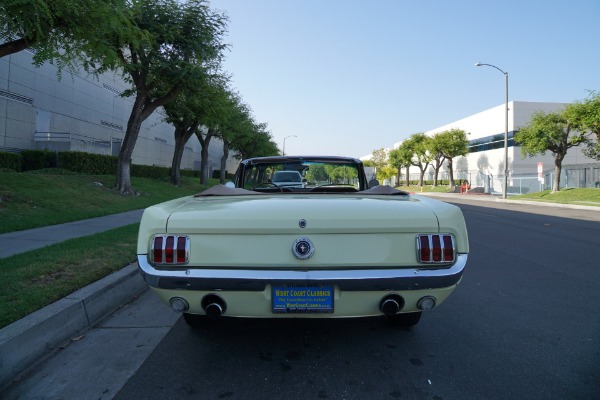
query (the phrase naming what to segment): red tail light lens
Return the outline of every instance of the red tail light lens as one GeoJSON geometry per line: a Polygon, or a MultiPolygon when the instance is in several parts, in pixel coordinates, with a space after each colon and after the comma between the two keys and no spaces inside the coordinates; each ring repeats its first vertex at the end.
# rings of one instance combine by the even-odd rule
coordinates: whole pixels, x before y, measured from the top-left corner
{"type": "Polygon", "coordinates": [[[449,234],[431,234],[427,235],[417,235],[417,257],[419,263],[434,264],[445,264],[454,262],[456,253],[455,245],[453,236],[449,234]]]}
{"type": "Polygon", "coordinates": [[[190,239],[188,236],[166,235],[157,235],[152,240],[152,244],[151,253],[154,264],[169,265],[182,265],[188,263],[190,250],[190,239]]]}
{"type": "Polygon", "coordinates": [[[184,236],[177,237],[176,263],[181,264],[186,263],[187,261],[188,248],[187,244],[188,238],[184,236]]]}
{"type": "Polygon", "coordinates": [[[163,238],[164,237],[160,236],[159,237],[155,237],[153,243],[153,250],[152,248],[153,259],[154,263],[163,263],[163,238]]]}

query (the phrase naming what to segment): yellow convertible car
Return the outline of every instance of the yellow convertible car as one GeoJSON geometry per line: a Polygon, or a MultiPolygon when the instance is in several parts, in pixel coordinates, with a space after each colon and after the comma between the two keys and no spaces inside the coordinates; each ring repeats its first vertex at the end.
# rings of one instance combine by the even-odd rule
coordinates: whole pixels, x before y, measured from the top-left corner
{"type": "Polygon", "coordinates": [[[147,284],[174,310],[183,313],[186,323],[199,327],[207,318],[228,317],[283,318],[323,318],[385,316],[399,326],[412,326],[418,323],[422,313],[440,305],[460,283],[469,252],[468,238],[463,215],[458,207],[432,199],[415,195],[367,181],[362,161],[345,157],[285,157],[250,158],[241,162],[232,184],[215,186],[201,193],[152,206],[145,210],[141,222],[137,247],[139,268],[147,284]],[[279,185],[272,178],[282,171],[292,171],[302,177],[302,185],[279,185]]]}

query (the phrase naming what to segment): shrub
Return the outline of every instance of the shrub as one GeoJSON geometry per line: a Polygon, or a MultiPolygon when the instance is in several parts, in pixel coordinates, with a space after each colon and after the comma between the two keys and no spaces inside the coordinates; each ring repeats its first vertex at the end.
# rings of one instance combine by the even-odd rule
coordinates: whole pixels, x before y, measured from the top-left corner
{"type": "Polygon", "coordinates": [[[22,159],[21,155],[16,153],[0,152],[0,169],[5,169],[20,172],[22,167],[22,159]]]}
{"type": "Polygon", "coordinates": [[[55,168],[57,165],[57,153],[52,151],[44,150],[25,150],[21,152],[22,162],[22,171],[29,171],[42,169],[49,168],[55,168]]]}
{"type": "Polygon", "coordinates": [[[92,175],[109,175],[116,174],[117,166],[117,158],[114,156],[72,151],[67,151],[58,153],[58,166],[61,168],[80,173],[92,175]]]}
{"type": "Polygon", "coordinates": [[[161,179],[170,176],[170,168],[165,167],[144,165],[132,164],[131,167],[131,176],[151,178],[157,179],[161,179]]]}

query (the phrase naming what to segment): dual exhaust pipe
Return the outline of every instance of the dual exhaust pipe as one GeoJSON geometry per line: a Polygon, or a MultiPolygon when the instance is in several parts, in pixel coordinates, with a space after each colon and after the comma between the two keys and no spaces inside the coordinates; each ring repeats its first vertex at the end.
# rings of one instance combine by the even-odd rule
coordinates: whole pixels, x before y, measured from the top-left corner
{"type": "MultiPolygon", "coordinates": [[[[218,318],[225,313],[227,309],[227,305],[224,299],[220,296],[216,294],[206,294],[201,301],[201,305],[207,316],[214,318],[218,318]]],[[[379,305],[379,310],[385,315],[389,317],[396,315],[401,312],[405,305],[405,301],[403,297],[397,294],[389,294],[382,298],[379,305]]],[[[179,312],[184,312],[189,309],[189,305],[185,299],[178,297],[170,298],[170,304],[172,309],[179,312]]],[[[435,297],[431,296],[425,296],[418,300],[417,307],[421,310],[426,311],[435,307],[436,303],[435,297]]]]}
{"type": "MultiPolygon", "coordinates": [[[[382,313],[389,317],[393,316],[399,313],[404,308],[405,302],[404,298],[397,294],[390,294],[383,297],[379,305],[379,308],[382,313]]],[[[430,310],[434,308],[436,304],[436,299],[432,296],[424,296],[418,300],[417,305],[417,309],[424,311],[430,310]]]]}

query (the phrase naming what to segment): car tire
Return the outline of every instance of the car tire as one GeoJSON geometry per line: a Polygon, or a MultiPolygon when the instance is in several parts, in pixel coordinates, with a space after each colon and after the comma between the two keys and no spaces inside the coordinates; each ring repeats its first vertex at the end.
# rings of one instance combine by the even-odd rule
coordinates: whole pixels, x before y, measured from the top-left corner
{"type": "Polygon", "coordinates": [[[412,312],[410,313],[402,313],[391,316],[388,316],[388,321],[394,326],[404,328],[409,328],[417,325],[421,318],[423,312],[412,312]]]}
{"type": "Polygon", "coordinates": [[[205,315],[192,314],[188,313],[183,313],[183,318],[187,325],[193,328],[206,328],[209,324],[212,321],[209,321],[209,317],[205,315]]]}

